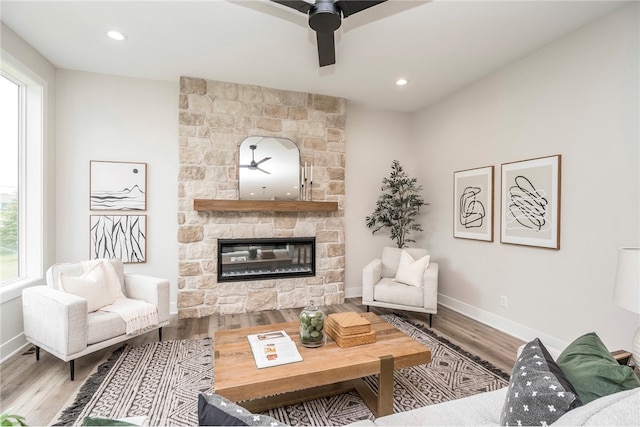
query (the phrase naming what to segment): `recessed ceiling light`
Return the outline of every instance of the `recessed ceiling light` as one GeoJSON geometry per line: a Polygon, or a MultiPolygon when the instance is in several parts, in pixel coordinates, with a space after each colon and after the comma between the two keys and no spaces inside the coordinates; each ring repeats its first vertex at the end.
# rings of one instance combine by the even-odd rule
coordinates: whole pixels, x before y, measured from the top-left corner
{"type": "Polygon", "coordinates": [[[399,86],[403,86],[407,84],[408,82],[409,81],[403,78],[400,78],[394,83],[399,86]]]}
{"type": "Polygon", "coordinates": [[[123,33],[117,30],[111,30],[107,31],[107,36],[112,39],[118,41],[123,41],[127,39],[127,36],[123,33]]]}

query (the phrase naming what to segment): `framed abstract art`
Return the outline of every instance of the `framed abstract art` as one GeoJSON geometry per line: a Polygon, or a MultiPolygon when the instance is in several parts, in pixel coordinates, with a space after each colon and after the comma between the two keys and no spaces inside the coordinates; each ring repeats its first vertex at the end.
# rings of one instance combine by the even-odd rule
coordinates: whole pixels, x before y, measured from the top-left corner
{"type": "Polygon", "coordinates": [[[501,170],[502,180],[501,213],[501,243],[534,246],[543,248],[560,249],[560,212],[561,176],[561,155],[550,156],[502,164],[501,170]]]}
{"type": "Polygon", "coordinates": [[[90,161],[90,210],[146,210],[146,163],[95,161],[90,161]]]}
{"type": "Polygon", "coordinates": [[[494,166],[478,168],[454,172],[454,237],[493,242],[493,216],[494,194],[494,166]]]}
{"type": "Polygon", "coordinates": [[[146,263],[146,215],[90,215],[90,259],[108,258],[109,259],[121,259],[123,263],[146,263]]]}

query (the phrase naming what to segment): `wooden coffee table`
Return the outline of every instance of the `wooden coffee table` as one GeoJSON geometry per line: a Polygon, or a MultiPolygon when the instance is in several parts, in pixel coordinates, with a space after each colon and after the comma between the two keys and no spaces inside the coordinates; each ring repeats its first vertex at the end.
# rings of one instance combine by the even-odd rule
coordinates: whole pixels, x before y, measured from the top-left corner
{"type": "Polygon", "coordinates": [[[376,333],[376,343],[341,348],[328,336],[326,345],[318,348],[305,348],[299,344],[299,322],[294,322],[219,331],[215,332],[214,349],[214,391],[254,412],[337,394],[356,389],[376,417],[393,413],[393,370],[431,362],[431,350],[416,341],[372,313],[363,313],[376,333]],[[296,343],[304,361],[260,369],[256,367],[247,335],[272,331],[285,330],[296,343]],[[374,393],[362,378],[371,375],[378,375],[378,394],[374,393]]]}

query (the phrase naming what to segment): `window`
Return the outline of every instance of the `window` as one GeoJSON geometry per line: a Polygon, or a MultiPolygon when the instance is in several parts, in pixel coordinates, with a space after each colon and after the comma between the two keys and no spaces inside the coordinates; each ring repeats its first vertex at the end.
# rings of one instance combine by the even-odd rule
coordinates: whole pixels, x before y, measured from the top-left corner
{"type": "Polygon", "coordinates": [[[22,101],[21,97],[22,89],[20,85],[3,74],[0,78],[0,150],[3,154],[0,158],[0,284],[19,279],[19,258],[18,253],[19,236],[18,193],[19,137],[22,101]]]}
{"type": "Polygon", "coordinates": [[[43,168],[44,84],[38,83],[40,79],[22,66],[18,67],[3,58],[0,68],[0,272],[0,285],[3,290],[37,280],[41,280],[43,275],[43,255],[44,245],[43,222],[43,168]]]}

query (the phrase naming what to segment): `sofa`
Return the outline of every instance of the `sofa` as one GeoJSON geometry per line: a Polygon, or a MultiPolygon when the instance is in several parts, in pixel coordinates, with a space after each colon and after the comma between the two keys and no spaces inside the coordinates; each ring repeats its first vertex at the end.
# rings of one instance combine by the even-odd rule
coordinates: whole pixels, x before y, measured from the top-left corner
{"type": "MultiPolygon", "coordinates": [[[[595,333],[589,333],[578,338],[561,353],[547,350],[538,338],[521,347],[508,386],[501,389],[381,417],[374,420],[360,420],[348,426],[469,426],[492,425],[550,425],[567,426],[588,425],[595,426],[614,425],[619,426],[640,425],[640,379],[631,367],[622,365],[611,355],[595,333]],[[521,413],[512,409],[517,406],[525,407],[527,412],[521,413]]],[[[281,425],[278,421],[263,415],[256,415],[218,395],[204,394],[199,397],[199,425],[281,425]]]]}
{"type": "MultiPolygon", "coordinates": [[[[348,425],[353,427],[364,426],[500,426],[500,415],[506,398],[507,388],[476,395],[386,416],[372,420],[361,420],[348,425]]],[[[554,426],[637,426],[640,422],[640,387],[603,397],[566,413],[553,423],[554,426]]],[[[218,395],[210,394],[200,396],[200,425],[247,425],[280,426],[278,421],[263,415],[255,416],[239,406],[218,395]],[[203,422],[206,416],[210,416],[211,408],[216,408],[216,417],[221,422],[203,422]]]]}
{"type": "Polygon", "coordinates": [[[508,387],[430,406],[378,418],[374,421],[365,420],[352,424],[359,426],[373,425],[380,426],[528,425],[640,425],[640,380],[631,367],[620,365],[595,333],[588,333],[576,339],[560,353],[548,350],[538,338],[520,347],[516,362],[513,367],[508,387]]]}
{"type": "MultiPolygon", "coordinates": [[[[475,426],[500,425],[500,414],[504,405],[507,392],[507,387],[499,390],[483,393],[468,397],[378,418],[374,421],[366,420],[355,422],[350,426],[475,426]]],[[[640,387],[604,397],[572,410],[566,413],[556,421],[552,425],[565,426],[576,426],[580,425],[603,426],[610,425],[623,426],[638,425],[640,421],[640,387]]]]}

